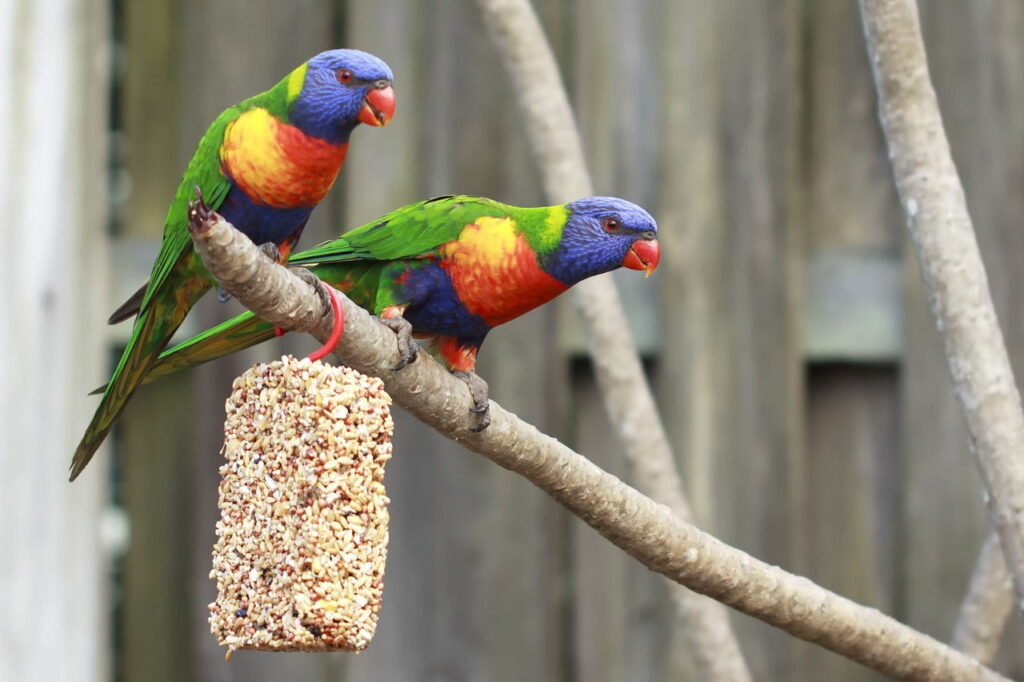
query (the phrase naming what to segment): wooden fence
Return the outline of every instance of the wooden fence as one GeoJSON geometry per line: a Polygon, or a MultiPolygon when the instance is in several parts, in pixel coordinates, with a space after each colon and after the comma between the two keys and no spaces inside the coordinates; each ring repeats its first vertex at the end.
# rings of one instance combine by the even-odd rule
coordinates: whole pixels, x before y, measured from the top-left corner
{"type": "MultiPolygon", "coordinates": [[[[875,101],[855,1],[559,0],[535,3],[558,55],[576,109],[597,190],[642,203],[659,219],[664,256],[655,278],[619,277],[700,524],[724,540],[947,640],[987,525],[978,478],[903,227],[875,113],[875,101]]],[[[396,456],[389,466],[392,524],[384,609],[375,643],[361,656],[242,654],[226,663],[206,624],[223,403],[232,378],[251,362],[314,345],[309,339],[288,339],[139,391],[114,442],[83,477],[111,477],[112,500],[131,520],[131,540],[114,573],[113,669],[119,680],[579,680],[583,682],[693,679],[661,582],[520,479],[444,440],[404,414],[397,414],[396,456]]],[[[398,113],[388,129],[357,130],[339,185],[315,215],[302,243],[310,245],[410,201],[447,192],[480,194],[523,205],[544,202],[509,85],[470,0],[345,2],[245,0],[114,0],[113,162],[115,303],[147,273],[167,203],[196,140],[221,108],[265,87],[321,49],[345,44],[383,56],[397,73],[398,113]]],[[[922,4],[932,70],[1012,358],[1024,372],[1024,308],[1019,299],[1024,239],[1024,6],[1012,0],[940,1],[922,4]]],[[[481,354],[481,371],[499,402],[627,480],[629,475],[601,406],[569,305],[543,308],[492,334],[481,354]]],[[[756,680],[871,680],[873,673],[743,616],[734,617],[756,680]]],[[[1007,645],[997,667],[1012,676],[1024,676],[1024,648],[1007,645]]],[[[208,298],[190,330],[222,319],[235,308],[208,298]]],[[[1005,641],[1021,641],[1019,623],[1005,641]]]]}

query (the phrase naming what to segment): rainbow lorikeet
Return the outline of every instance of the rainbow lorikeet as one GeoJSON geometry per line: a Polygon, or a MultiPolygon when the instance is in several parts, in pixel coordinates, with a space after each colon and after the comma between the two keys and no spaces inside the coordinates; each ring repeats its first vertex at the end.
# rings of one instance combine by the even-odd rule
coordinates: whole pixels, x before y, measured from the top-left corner
{"type": "MultiPolygon", "coordinates": [[[[651,274],[660,260],[656,221],[643,209],[623,199],[593,196],[560,206],[519,208],[488,199],[465,196],[444,196],[408,205],[322,245],[292,256],[289,262],[309,267],[316,276],[349,296],[357,304],[387,321],[405,320],[403,325],[390,325],[399,332],[404,364],[415,357],[415,344],[403,331],[431,340],[431,351],[446,367],[468,382],[480,419],[477,429],[487,427],[487,386],[474,372],[478,350],[490,330],[547,302],[585,278],[623,266],[651,274]]],[[[147,381],[241,350],[274,336],[272,325],[246,312],[164,352],[150,370],[147,381]]]]}
{"type": "Polygon", "coordinates": [[[381,59],[362,51],[338,49],[320,53],[291,72],[272,88],[225,110],[208,128],[186,170],[166,218],[162,244],[148,282],[110,317],[113,324],[137,314],[131,337],[71,462],[71,480],[83,470],[134,392],[189,311],[215,283],[195,253],[187,230],[189,201],[198,187],[208,203],[241,231],[284,261],[298,240],[311,213],[331,188],[345,158],[350,135],[359,122],[374,126],[386,126],[394,114],[393,74],[381,59]]]}

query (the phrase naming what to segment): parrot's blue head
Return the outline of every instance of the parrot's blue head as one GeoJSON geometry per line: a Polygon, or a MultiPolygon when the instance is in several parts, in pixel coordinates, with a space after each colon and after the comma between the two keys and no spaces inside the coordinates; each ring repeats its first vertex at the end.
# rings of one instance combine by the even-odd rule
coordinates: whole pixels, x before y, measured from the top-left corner
{"type": "Polygon", "coordinates": [[[647,276],[656,268],[660,259],[660,249],[657,239],[657,223],[647,211],[633,203],[615,197],[590,197],[567,204],[568,216],[558,248],[552,252],[544,266],[548,273],[567,285],[572,285],[588,277],[622,267],[644,271],[647,276]]]}
{"type": "Polygon", "coordinates": [[[368,53],[350,49],[335,49],[318,54],[296,70],[288,79],[288,93],[291,104],[289,120],[305,133],[338,144],[346,142],[352,130],[360,123],[376,126],[386,126],[394,115],[395,101],[392,70],[384,61],[368,53]]]}

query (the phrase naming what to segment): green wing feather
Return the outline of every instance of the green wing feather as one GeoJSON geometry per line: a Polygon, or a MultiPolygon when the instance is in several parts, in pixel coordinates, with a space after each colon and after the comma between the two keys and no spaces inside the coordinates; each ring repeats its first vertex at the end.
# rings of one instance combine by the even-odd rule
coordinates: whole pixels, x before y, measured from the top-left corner
{"type": "Polygon", "coordinates": [[[143,381],[147,383],[226,355],[243,350],[251,346],[274,337],[273,325],[247,311],[222,323],[163,352],[143,381]]]}
{"type": "Polygon", "coordinates": [[[366,260],[385,261],[401,260],[422,257],[443,244],[457,238],[465,226],[482,216],[516,217],[525,210],[485,198],[466,196],[440,196],[402,207],[379,219],[356,228],[338,238],[292,256],[289,264],[306,265],[366,260]]]}
{"type": "Polygon", "coordinates": [[[227,126],[241,115],[243,109],[238,105],[225,110],[211,125],[198,144],[197,149],[185,172],[166,217],[163,238],[140,309],[147,309],[155,292],[159,291],[170,273],[183,254],[191,251],[191,239],[187,229],[188,219],[188,205],[195,197],[195,186],[199,187],[206,203],[212,210],[217,210],[223,202],[230,188],[230,181],[221,169],[220,149],[227,126]]]}

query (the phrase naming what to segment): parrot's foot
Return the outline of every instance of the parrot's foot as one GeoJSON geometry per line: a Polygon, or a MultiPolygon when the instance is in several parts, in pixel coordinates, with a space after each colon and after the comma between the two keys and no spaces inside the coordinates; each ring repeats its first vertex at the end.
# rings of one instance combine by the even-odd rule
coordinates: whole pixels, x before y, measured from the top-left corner
{"type": "Polygon", "coordinates": [[[478,424],[470,429],[474,432],[480,432],[486,429],[491,423],[491,418],[489,412],[489,388],[485,380],[473,371],[456,370],[451,373],[466,383],[474,403],[474,407],[470,408],[470,412],[478,415],[478,424]]]}
{"type": "Polygon", "coordinates": [[[413,338],[411,324],[402,317],[376,317],[377,321],[394,332],[396,336],[400,355],[398,364],[392,368],[392,371],[399,371],[417,359],[420,348],[413,338]]]}
{"type": "MultiPolygon", "coordinates": [[[[332,295],[328,291],[329,288],[313,273],[309,269],[296,266],[288,268],[292,273],[311,286],[318,294],[322,306],[329,309],[333,308],[333,300],[332,295]]],[[[264,243],[259,248],[266,255],[272,259],[275,259],[275,253],[279,257],[276,246],[272,243],[264,243]]],[[[276,325],[274,327],[274,333],[276,337],[282,337],[288,331],[276,325]]]]}
{"type": "Polygon", "coordinates": [[[333,295],[328,292],[328,287],[311,271],[303,267],[295,266],[287,268],[292,273],[311,286],[317,292],[320,297],[322,305],[326,308],[331,308],[333,304],[333,295]]]}
{"type": "Polygon", "coordinates": [[[224,303],[230,301],[233,296],[222,287],[218,287],[217,292],[217,297],[219,302],[224,303]]]}
{"type": "Polygon", "coordinates": [[[204,232],[208,229],[212,220],[212,216],[216,214],[206,205],[201,189],[197,183],[194,187],[196,199],[188,203],[188,217],[189,221],[188,228],[190,232],[204,232]]]}
{"type": "Polygon", "coordinates": [[[279,247],[273,242],[265,242],[258,247],[261,252],[276,263],[281,263],[281,255],[279,247]]]}
{"type": "Polygon", "coordinates": [[[331,333],[323,346],[307,356],[309,360],[314,361],[320,360],[327,355],[333,352],[341,338],[344,330],[344,308],[339,293],[334,289],[317,280],[320,284],[320,288],[329,299],[331,308],[333,312],[333,323],[331,333]]]}

